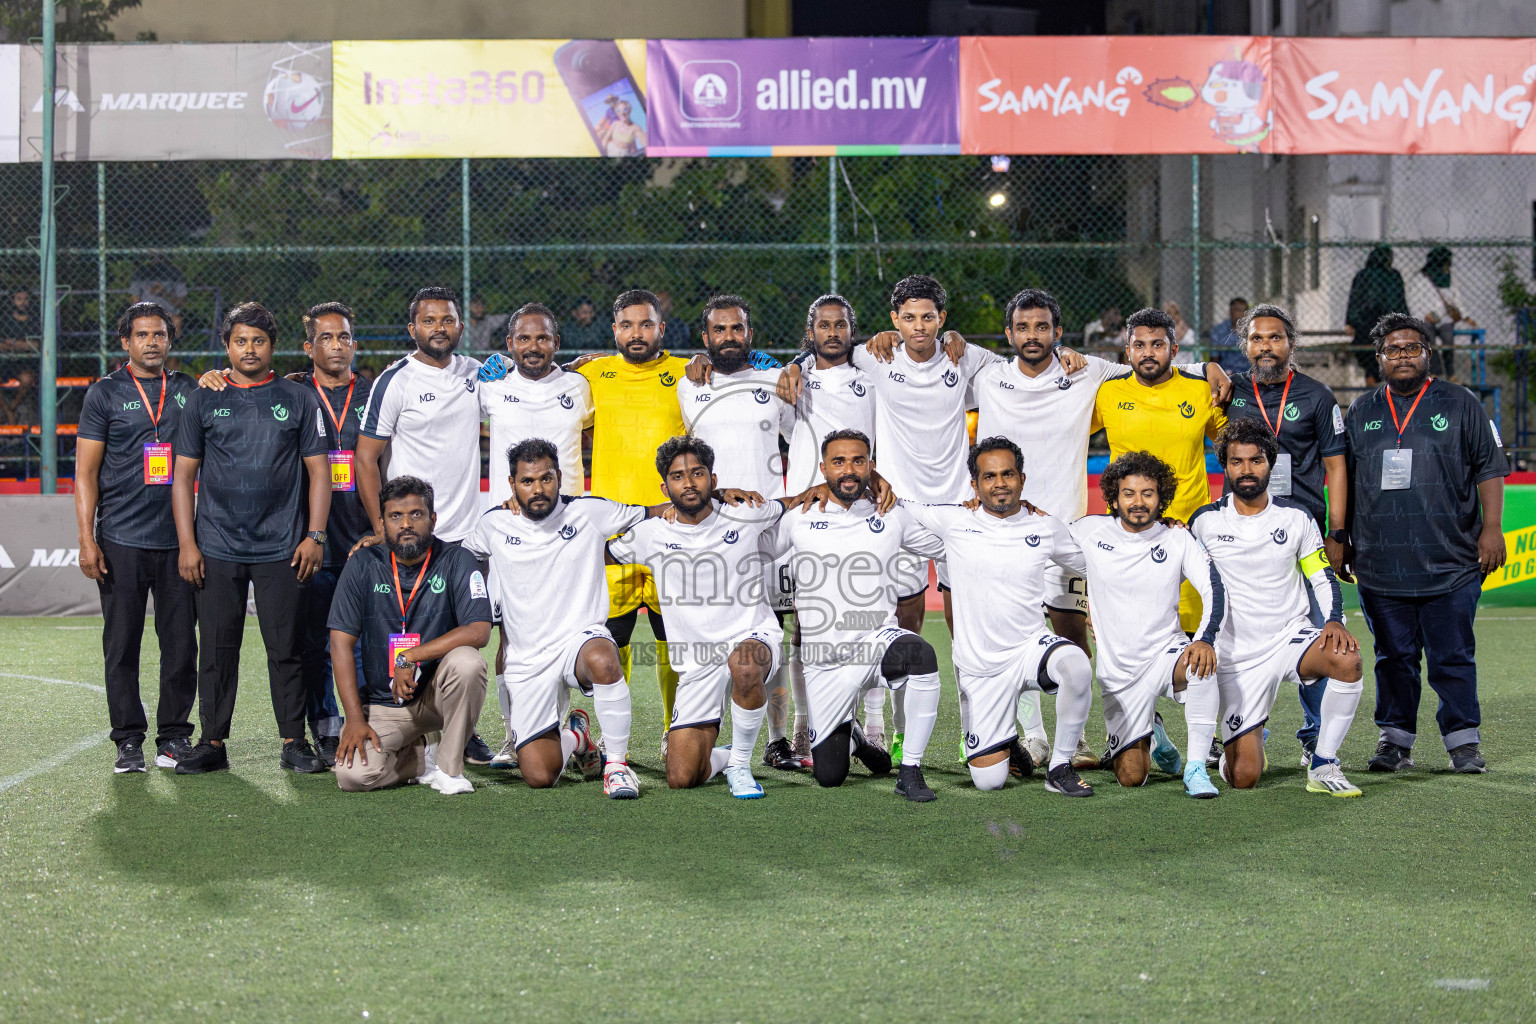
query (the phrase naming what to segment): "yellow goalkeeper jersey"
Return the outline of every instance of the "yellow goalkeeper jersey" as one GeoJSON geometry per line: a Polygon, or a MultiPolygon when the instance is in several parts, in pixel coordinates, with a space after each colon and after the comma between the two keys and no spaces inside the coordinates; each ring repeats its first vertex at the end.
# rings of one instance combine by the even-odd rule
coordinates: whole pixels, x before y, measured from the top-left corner
{"type": "Polygon", "coordinates": [[[669,437],[687,433],[676,394],[676,383],[683,378],[686,360],[664,351],[644,364],[631,364],[618,354],[593,359],[575,370],[588,380],[595,409],[590,491],[595,495],[630,504],[651,505],[661,502],[660,477],[655,468],[656,449],[669,437]]]}
{"type": "Polygon", "coordinates": [[[1109,380],[1098,387],[1092,430],[1105,429],[1114,459],[1128,452],[1146,450],[1170,465],[1179,483],[1174,501],[1165,514],[1184,521],[1211,499],[1205,460],[1205,438],[1214,438],[1226,422],[1226,415],[1213,403],[1208,381],[1176,367],[1170,379],[1152,387],[1144,384],[1134,375],[1109,380]]]}

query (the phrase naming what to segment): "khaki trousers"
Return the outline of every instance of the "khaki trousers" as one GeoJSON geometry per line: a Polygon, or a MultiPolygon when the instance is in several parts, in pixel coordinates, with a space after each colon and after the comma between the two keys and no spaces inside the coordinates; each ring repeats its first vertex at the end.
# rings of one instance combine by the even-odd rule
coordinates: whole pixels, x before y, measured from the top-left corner
{"type": "Polygon", "coordinates": [[[437,752],[438,769],[451,776],[463,775],[463,749],[480,716],[487,688],[487,667],[480,651],[467,646],[455,648],[439,661],[433,680],[418,700],[407,706],[371,705],[364,707],[368,722],[377,734],[384,749],[381,753],[369,747],[367,764],[355,753],[350,768],[338,762],[333,770],[342,791],[360,792],[407,783],[425,770],[425,738],[429,733],[442,732],[437,752]]]}

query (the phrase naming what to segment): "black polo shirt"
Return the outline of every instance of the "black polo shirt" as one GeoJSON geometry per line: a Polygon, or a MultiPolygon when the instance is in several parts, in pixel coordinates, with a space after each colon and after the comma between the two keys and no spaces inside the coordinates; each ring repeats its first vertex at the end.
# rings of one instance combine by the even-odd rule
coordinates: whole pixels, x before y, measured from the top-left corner
{"type": "Polygon", "coordinates": [[[78,437],[104,443],[105,449],[98,476],[99,496],[96,515],[97,537],[114,543],[143,550],[170,550],[178,547],[169,486],[144,484],[144,445],[159,442],[173,443],[183,410],[196,388],[195,380],[182,372],[170,373],[165,376],[166,396],[161,410],[162,376],[138,380],[145,393],[142,397],[127,366],[96,381],[87,390],[79,420],[78,437]],[[159,409],[158,430],[150,417],[159,409]],[[149,409],[144,409],[144,398],[148,399],[149,409]]]}
{"type": "MultiPolygon", "coordinates": [[[[397,596],[389,548],[382,544],[364,548],[348,559],[338,579],[327,627],[361,638],[364,677],[359,680],[359,693],[366,704],[394,704],[391,685],[394,671],[389,662],[388,639],[392,633],[418,633],[423,644],[467,623],[492,622],[486,582],[474,556],[457,544],[433,538],[425,579],[417,583],[423,565],[398,565],[401,596],[397,596]],[[405,630],[401,628],[400,600],[410,598],[405,630]]],[[[437,661],[421,662],[421,681],[427,684],[435,674],[437,661]]]]}
{"type": "MultiPolygon", "coordinates": [[[[1477,484],[1509,474],[1510,466],[1497,433],[1477,396],[1458,385],[1436,379],[1429,385],[1402,436],[1401,447],[1412,450],[1411,478],[1407,490],[1381,490],[1383,452],[1398,447],[1398,437],[1383,385],[1357,398],[1346,416],[1351,487],[1349,531],[1354,550],[1354,570],[1362,587],[1391,596],[1429,596],[1446,593],[1481,577],[1477,548],[1482,525],[1477,484]]],[[[1405,418],[1414,398],[1392,395],[1399,423],[1405,418]]]]}
{"type": "MultiPolygon", "coordinates": [[[[1299,504],[1311,514],[1324,534],[1328,531],[1324,457],[1346,454],[1347,444],[1344,417],[1330,388],[1306,374],[1295,372],[1287,395],[1285,382],[1258,385],[1258,392],[1270,424],[1279,428],[1277,443],[1280,451],[1291,455],[1292,485],[1290,499],[1299,504]]],[[[1250,418],[1264,421],[1256,400],[1251,370],[1232,375],[1233,394],[1227,412],[1229,420],[1250,418]]],[[[1224,495],[1230,487],[1224,482],[1224,495]]]]}
{"type": "MultiPolygon", "coordinates": [[[[354,373],[351,384],[351,400],[348,404],[349,384],[317,390],[312,370],[297,375],[297,382],[311,391],[319,402],[323,390],[325,404],[330,407],[330,415],[322,407],[321,415],[326,437],[327,450],[342,450],[355,452],[362,418],[372,387],[372,380],[354,373]],[[337,419],[341,424],[340,435],[336,429],[337,419]]],[[[346,562],[348,553],[359,539],[372,534],[371,520],[363,510],[356,484],[356,463],[353,459],[353,490],[332,492],[323,567],[337,570],[346,562]]],[[[308,478],[304,477],[304,500],[307,508],[308,478]]]]}
{"type": "Polygon", "coordinates": [[[201,460],[195,521],[197,541],[204,556],[244,564],[288,560],[307,530],[307,510],[303,500],[306,457],[326,454],[327,442],[315,389],[275,376],[264,384],[250,387],[229,386],[220,391],[199,388],[190,395],[177,434],[175,454],[201,460]]]}

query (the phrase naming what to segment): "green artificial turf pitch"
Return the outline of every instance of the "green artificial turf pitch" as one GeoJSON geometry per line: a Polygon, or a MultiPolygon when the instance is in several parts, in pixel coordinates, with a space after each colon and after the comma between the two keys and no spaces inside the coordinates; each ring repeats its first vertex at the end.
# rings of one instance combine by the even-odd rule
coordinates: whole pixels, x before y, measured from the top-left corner
{"type": "MultiPolygon", "coordinates": [[[[1038,776],[994,794],[974,791],[956,757],[958,720],[943,621],[930,615],[926,634],[940,646],[946,693],[926,772],[940,799],[918,807],[893,796],[893,780],[857,775],[840,790],[818,791],[807,776],[760,770],[767,798],[735,802],[719,780],[698,791],[668,792],[658,771],[659,698],[649,669],[636,682],[633,757],[646,789],[639,802],[608,802],[594,782],[531,793],[515,775],[471,769],[477,792],[452,799],[420,788],[342,795],[331,777],[281,773],[258,633],[247,630],[230,773],[113,776],[101,693],[22,677],[100,684],[99,638],[91,619],[0,622],[7,659],[0,680],[8,740],[0,752],[0,1021],[25,1021],[845,1021],[1518,1021],[1536,1016],[1536,840],[1534,836],[1536,611],[1486,608],[1478,620],[1487,777],[1452,777],[1434,734],[1432,696],[1421,712],[1420,770],[1399,776],[1370,775],[1362,767],[1374,743],[1370,680],[1343,762],[1366,795],[1353,801],[1306,793],[1293,739],[1300,713],[1293,693],[1281,692],[1269,745],[1271,767],[1258,790],[1193,802],[1174,778],[1158,775],[1142,790],[1119,790],[1106,772],[1086,773],[1098,795],[1077,802],[1045,793],[1038,776]]],[[[480,731],[494,741],[501,731],[494,699],[488,700],[480,731]]],[[[1173,736],[1183,742],[1182,714],[1166,705],[1173,736]]],[[[1089,736],[1103,737],[1097,697],[1089,736]]],[[[156,675],[150,642],[144,677],[156,675]]]]}

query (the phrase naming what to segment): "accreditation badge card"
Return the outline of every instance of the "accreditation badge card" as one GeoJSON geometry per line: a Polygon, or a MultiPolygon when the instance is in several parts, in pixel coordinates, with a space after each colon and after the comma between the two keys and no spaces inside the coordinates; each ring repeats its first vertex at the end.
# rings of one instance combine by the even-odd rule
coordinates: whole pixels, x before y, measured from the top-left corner
{"type": "Polygon", "coordinates": [[[331,488],[333,492],[353,492],[356,488],[354,473],[354,450],[331,450],[327,452],[331,475],[331,488]]]}
{"type": "Polygon", "coordinates": [[[401,652],[420,645],[421,641],[421,634],[397,633],[388,635],[388,662],[392,673],[394,669],[397,656],[401,652]]]}
{"type": "Polygon", "coordinates": [[[144,485],[168,485],[172,483],[172,445],[166,441],[157,443],[144,443],[143,448],[144,485]]]}
{"type": "Polygon", "coordinates": [[[1394,490],[1405,490],[1410,488],[1413,450],[1404,448],[1384,449],[1382,456],[1381,490],[1385,491],[1394,490]]]}
{"type": "Polygon", "coordinates": [[[1280,451],[1276,456],[1274,464],[1272,468],[1268,491],[1271,496],[1288,497],[1292,494],[1292,461],[1290,453],[1280,451]]]}

